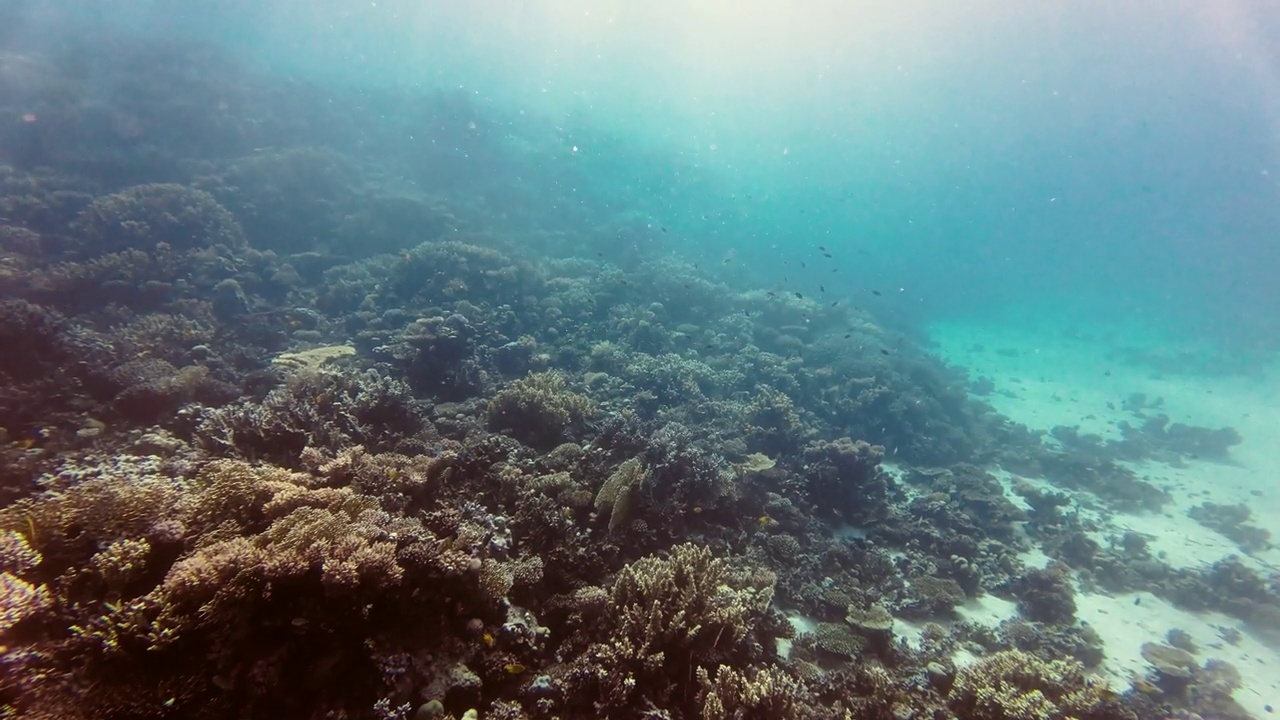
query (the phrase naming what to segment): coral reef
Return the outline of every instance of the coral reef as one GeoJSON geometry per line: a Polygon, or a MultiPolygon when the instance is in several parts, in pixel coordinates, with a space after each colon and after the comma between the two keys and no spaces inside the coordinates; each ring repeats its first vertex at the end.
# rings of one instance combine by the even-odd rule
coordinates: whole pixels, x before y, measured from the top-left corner
{"type": "MultiPolygon", "coordinates": [[[[711,270],[682,255],[658,208],[610,194],[558,154],[564,129],[521,125],[463,92],[423,98],[398,89],[347,95],[255,73],[205,47],[115,47],[84,37],[86,57],[105,59],[100,98],[79,98],[63,63],[0,51],[0,176],[0,346],[0,401],[0,717],[65,718],[251,717],[740,719],[745,718],[1167,718],[1169,708],[1231,718],[1237,676],[1220,661],[1200,662],[1180,636],[1149,650],[1151,692],[1110,692],[1084,674],[1103,659],[1098,635],[1075,619],[1074,587],[1152,592],[1185,608],[1230,613],[1254,632],[1280,627],[1277,583],[1236,558],[1190,569],[1165,563],[1141,535],[1102,524],[1102,511],[1159,511],[1170,496],[1124,464],[1138,458],[1170,463],[1227,458],[1237,434],[1168,423],[1158,402],[1129,401],[1143,425],[1110,442],[1065,426],[1045,434],[1012,424],[964,388],[991,389],[932,356],[910,331],[849,303],[747,286],[730,262],[711,270]],[[1017,601],[1021,616],[990,629],[957,619],[957,607],[986,593],[1017,601]],[[1021,559],[1035,543],[1054,563],[1030,570],[1021,559]],[[916,646],[894,634],[915,620],[925,622],[916,646]]],[[[1253,553],[1270,546],[1243,508],[1205,503],[1192,514],[1253,553]]],[[[636,170],[659,187],[668,171],[636,170]]],[[[697,170],[672,156],[655,165],[697,170]]]]}

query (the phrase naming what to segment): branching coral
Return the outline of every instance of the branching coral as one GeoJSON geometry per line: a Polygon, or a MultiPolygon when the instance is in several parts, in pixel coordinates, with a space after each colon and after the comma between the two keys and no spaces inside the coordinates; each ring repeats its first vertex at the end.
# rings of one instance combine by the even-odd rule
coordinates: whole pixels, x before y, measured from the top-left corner
{"type": "Polygon", "coordinates": [[[744,422],[749,442],[753,448],[770,455],[786,455],[795,453],[799,448],[803,432],[800,416],[791,397],[766,386],[758,386],[753,401],[744,409],[744,422]]]}
{"type": "MultiPolygon", "coordinates": [[[[7,627],[56,607],[61,621],[40,626],[55,633],[34,645],[56,656],[76,655],[79,678],[95,678],[110,668],[128,668],[132,679],[103,684],[104,692],[119,693],[133,682],[154,687],[184,677],[190,702],[210,702],[221,688],[236,686],[240,701],[256,707],[281,707],[271,691],[273,678],[346,677],[367,691],[373,686],[372,667],[361,642],[378,626],[374,619],[428,613],[423,627],[437,627],[447,615],[440,608],[463,601],[477,612],[492,612],[502,598],[486,596],[469,569],[477,559],[457,539],[437,537],[418,521],[385,511],[376,499],[347,487],[323,487],[346,476],[327,478],[224,460],[209,463],[192,479],[173,479],[145,465],[99,469],[95,475],[0,510],[0,548],[4,622],[7,627]],[[317,668],[314,653],[323,648],[330,658],[317,668]]],[[[494,564],[505,588],[535,584],[540,577],[541,562],[534,556],[494,564]]],[[[44,683],[14,690],[26,703],[55,702],[65,690],[56,672],[44,683]]],[[[163,700],[150,691],[132,700],[133,714],[154,711],[163,700]]],[[[348,702],[355,685],[348,685],[337,702],[348,702]]],[[[94,706],[108,700],[95,695],[83,701],[94,706]]]]}
{"type": "Polygon", "coordinates": [[[632,708],[644,702],[641,697],[664,705],[675,698],[688,703],[697,693],[690,683],[697,668],[709,669],[720,664],[744,664],[755,658],[773,595],[773,576],[734,573],[706,547],[686,544],[674,547],[669,557],[645,557],[621,569],[612,587],[610,612],[596,628],[599,641],[587,648],[568,671],[567,681],[602,710],[632,708]]]}
{"type": "Polygon", "coordinates": [[[580,427],[594,412],[594,403],[587,397],[568,390],[564,374],[552,372],[532,374],[515,382],[495,395],[488,405],[489,427],[510,432],[516,438],[535,447],[550,449],[580,427]]]}
{"type": "Polygon", "coordinates": [[[178,184],[150,184],[132,187],[113,194],[97,198],[83,210],[78,220],[84,253],[94,255],[128,249],[149,250],[161,243],[183,248],[199,248],[219,244],[232,247],[245,245],[244,233],[235,218],[207,192],[178,184]]]}
{"type": "Polygon", "coordinates": [[[948,696],[948,705],[958,716],[975,720],[1061,720],[1091,716],[1099,712],[1106,703],[1102,685],[1090,681],[1079,663],[1071,660],[1046,661],[1017,650],[1009,650],[995,653],[959,670],[948,696]]]}
{"type": "Polygon", "coordinates": [[[745,718],[798,718],[804,695],[804,688],[796,678],[775,667],[749,667],[743,670],[721,665],[712,672],[703,667],[698,668],[698,681],[702,691],[701,720],[729,720],[745,718]]]}
{"type": "Polygon", "coordinates": [[[32,584],[8,572],[0,572],[0,640],[4,639],[4,634],[20,622],[37,615],[51,605],[51,599],[46,588],[32,584]]]}
{"type": "Polygon", "coordinates": [[[371,451],[423,451],[433,429],[426,423],[422,407],[404,383],[371,371],[317,369],[293,373],[284,385],[273,390],[261,401],[247,401],[217,409],[203,409],[193,421],[195,440],[207,449],[251,459],[267,459],[286,466],[297,467],[304,449],[310,445],[336,453],[358,443],[371,451]]]}

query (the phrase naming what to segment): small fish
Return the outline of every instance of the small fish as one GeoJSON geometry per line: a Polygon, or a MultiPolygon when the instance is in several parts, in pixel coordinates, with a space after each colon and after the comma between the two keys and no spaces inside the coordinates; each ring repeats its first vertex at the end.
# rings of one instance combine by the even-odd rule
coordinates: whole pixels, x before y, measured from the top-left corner
{"type": "Polygon", "coordinates": [[[24,450],[32,448],[36,444],[36,440],[32,438],[24,438],[26,439],[19,440],[16,444],[19,448],[24,450]]]}
{"type": "Polygon", "coordinates": [[[831,253],[825,252],[822,254],[827,258],[833,258],[833,256],[831,253]]]}
{"type": "Polygon", "coordinates": [[[518,663],[509,663],[504,666],[504,671],[509,674],[515,675],[524,673],[526,671],[526,667],[522,664],[518,663]]]}
{"type": "Polygon", "coordinates": [[[700,506],[694,506],[692,509],[692,513],[695,514],[700,514],[703,512],[703,508],[700,506]]]}
{"type": "Polygon", "coordinates": [[[800,263],[801,267],[807,269],[807,265],[804,261],[800,261],[800,263]]]}
{"type": "Polygon", "coordinates": [[[852,337],[852,333],[846,333],[843,337],[845,338],[843,339],[848,339],[852,337]]]}
{"type": "Polygon", "coordinates": [[[495,644],[495,639],[493,635],[489,632],[485,632],[482,636],[482,641],[486,646],[491,647],[495,644]]]}
{"type": "Polygon", "coordinates": [[[830,307],[836,307],[839,301],[837,300],[838,301],[833,301],[830,303],[830,307]]]}
{"type": "Polygon", "coordinates": [[[825,254],[826,250],[825,246],[819,245],[818,247],[819,251],[824,252],[825,254]]]}
{"type": "Polygon", "coordinates": [[[824,285],[820,285],[819,288],[820,288],[820,292],[825,293],[825,287],[824,285]]]}
{"type": "Polygon", "coordinates": [[[890,355],[890,353],[887,349],[881,348],[880,351],[881,354],[886,356],[890,355]]]}
{"type": "Polygon", "coordinates": [[[876,296],[880,296],[883,294],[878,290],[872,290],[872,294],[876,296]]]}
{"type": "Polygon", "coordinates": [[[660,227],[661,232],[663,233],[667,233],[667,229],[664,227],[660,227]]]}
{"type": "Polygon", "coordinates": [[[775,523],[774,519],[769,516],[770,515],[765,514],[758,517],[757,520],[757,524],[762,527],[766,527],[775,523]]]}
{"type": "Polygon", "coordinates": [[[803,297],[802,293],[798,292],[794,292],[794,296],[798,299],[803,299],[803,297]]]}

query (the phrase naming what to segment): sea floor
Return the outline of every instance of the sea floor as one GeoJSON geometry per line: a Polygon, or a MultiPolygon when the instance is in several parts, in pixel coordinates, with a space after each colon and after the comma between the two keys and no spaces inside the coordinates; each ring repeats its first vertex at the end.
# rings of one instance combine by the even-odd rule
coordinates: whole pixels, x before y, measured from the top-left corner
{"type": "MultiPolygon", "coordinates": [[[[1212,428],[1233,426],[1243,438],[1225,462],[1190,460],[1183,467],[1151,462],[1129,465],[1136,473],[1172,494],[1173,501],[1157,514],[1108,513],[1105,519],[1111,536],[1131,529],[1147,536],[1152,550],[1170,564],[1186,567],[1209,564],[1233,554],[1263,573],[1280,573],[1280,547],[1245,554],[1229,539],[1191,519],[1187,511],[1204,502],[1247,505],[1253,514],[1248,524],[1270,530],[1280,544],[1280,366],[1237,369],[1236,373],[1204,373],[1213,363],[1199,364],[1196,352],[1175,352],[1143,332],[1112,331],[1086,333],[1048,328],[1031,333],[1021,326],[956,324],[933,327],[934,351],[975,378],[989,378],[987,400],[1002,414],[1037,431],[1060,425],[1078,426],[1080,431],[1118,439],[1118,422],[1140,423],[1125,402],[1139,392],[1174,422],[1212,428]]],[[[1139,651],[1144,642],[1161,641],[1172,627],[1186,631],[1200,649],[1198,660],[1219,659],[1235,665],[1244,680],[1234,699],[1258,718],[1276,717],[1266,707],[1280,708],[1280,641],[1255,635],[1241,620],[1214,613],[1190,613],[1147,593],[1112,595],[1081,591],[1077,597],[1079,619],[1092,625],[1105,641],[1106,661],[1100,672],[1121,689],[1149,670],[1139,651]],[[1234,644],[1227,641],[1232,629],[1240,633],[1234,644]]],[[[990,597],[965,608],[966,618],[994,625],[1014,613],[1014,605],[990,597]]],[[[1027,563],[1048,561],[1040,552],[1027,556],[1027,563]]]]}

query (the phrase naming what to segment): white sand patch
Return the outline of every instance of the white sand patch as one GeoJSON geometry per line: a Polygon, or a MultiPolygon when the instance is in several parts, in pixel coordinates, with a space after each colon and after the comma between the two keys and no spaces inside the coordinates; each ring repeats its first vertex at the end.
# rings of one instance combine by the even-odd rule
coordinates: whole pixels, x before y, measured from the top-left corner
{"type": "MultiPolygon", "coordinates": [[[[818,625],[817,621],[802,614],[783,611],[786,618],[793,629],[796,636],[815,631],[818,625]]],[[[779,656],[784,659],[789,659],[794,642],[793,638],[778,638],[776,642],[776,648],[779,656]]]]}
{"type": "Polygon", "coordinates": [[[964,620],[988,627],[994,627],[1006,620],[1017,616],[1017,603],[988,594],[985,594],[979,598],[971,599],[962,605],[956,608],[957,614],[964,620]]]}
{"type": "Polygon", "coordinates": [[[1144,678],[1151,669],[1141,657],[1141,646],[1147,642],[1163,642],[1169,630],[1177,628],[1187,632],[1198,648],[1196,655],[1201,664],[1210,659],[1219,659],[1231,664],[1241,673],[1242,685],[1233,696],[1245,709],[1260,719],[1268,717],[1264,706],[1280,707],[1280,652],[1263,644],[1247,633],[1239,620],[1215,613],[1191,613],[1175,607],[1148,593],[1115,595],[1077,595],[1078,617],[1092,626],[1106,642],[1106,658],[1099,672],[1114,688],[1125,688],[1136,678],[1144,678]],[[1231,628],[1241,633],[1234,646],[1223,637],[1231,628]],[[1140,598],[1140,604],[1134,605],[1134,598],[1140,598]]]}
{"type": "Polygon", "coordinates": [[[903,619],[895,617],[892,630],[897,641],[903,642],[910,648],[916,651],[923,650],[923,635],[926,624],[903,619]]]}
{"type": "MultiPolygon", "coordinates": [[[[953,326],[935,328],[936,349],[949,363],[968,369],[972,378],[989,377],[995,392],[984,398],[1005,416],[1032,429],[1047,431],[1058,425],[1079,427],[1079,431],[1118,440],[1122,421],[1139,427],[1144,419],[1126,409],[1126,399],[1137,392],[1146,395],[1146,415],[1166,414],[1172,421],[1205,428],[1234,427],[1244,439],[1223,463],[1191,459],[1184,468],[1149,462],[1128,465],[1138,476],[1169,492],[1173,499],[1160,514],[1129,514],[1110,512],[1090,495],[1078,494],[1072,508],[1104,528],[1091,536],[1102,545],[1130,530],[1148,536],[1150,550],[1171,566],[1186,568],[1203,567],[1233,555],[1260,573],[1280,575],[1280,547],[1245,555],[1231,540],[1188,517],[1189,510],[1207,501],[1225,505],[1245,504],[1251,510],[1250,524],[1274,532],[1273,542],[1280,543],[1280,366],[1256,369],[1248,376],[1171,375],[1129,362],[1143,333],[1126,331],[1065,333],[1051,327],[1029,336],[1024,328],[953,326]]],[[[1190,614],[1144,592],[1138,605],[1133,604],[1135,596],[1078,595],[1079,617],[1096,628],[1105,642],[1105,673],[1120,688],[1149,669],[1139,653],[1143,642],[1161,641],[1171,627],[1186,630],[1201,648],[1200,659],[1218,658],[1235,665],[1244,679],[1235,699],[1259,718],[1271,717],[1262,706],[1280,707],[1280,650],[1261,643],[1241,621],[1214,613],[1190,614]],[[1242,633],[1236,645],[1222,639],[1220,628],[1234,628],[1242,633]]],[[[961,609],[993,620],[999,606],[984,602],[985,610],[961,609]]],[[[1025,507],[1012,492],[1010,475],[997,473],[1011,499],[1025,507]]],[[[1037,487],[1062,491],[1038,478],[1024,478],[1037,487]]],[[[1040,565],[1044,554],[1036,552],[1024,558],[1029,564],[1040,565]]],[[[1171,356],[1166,349],[1152,344],[1155,354],[1171,356]]]]}

